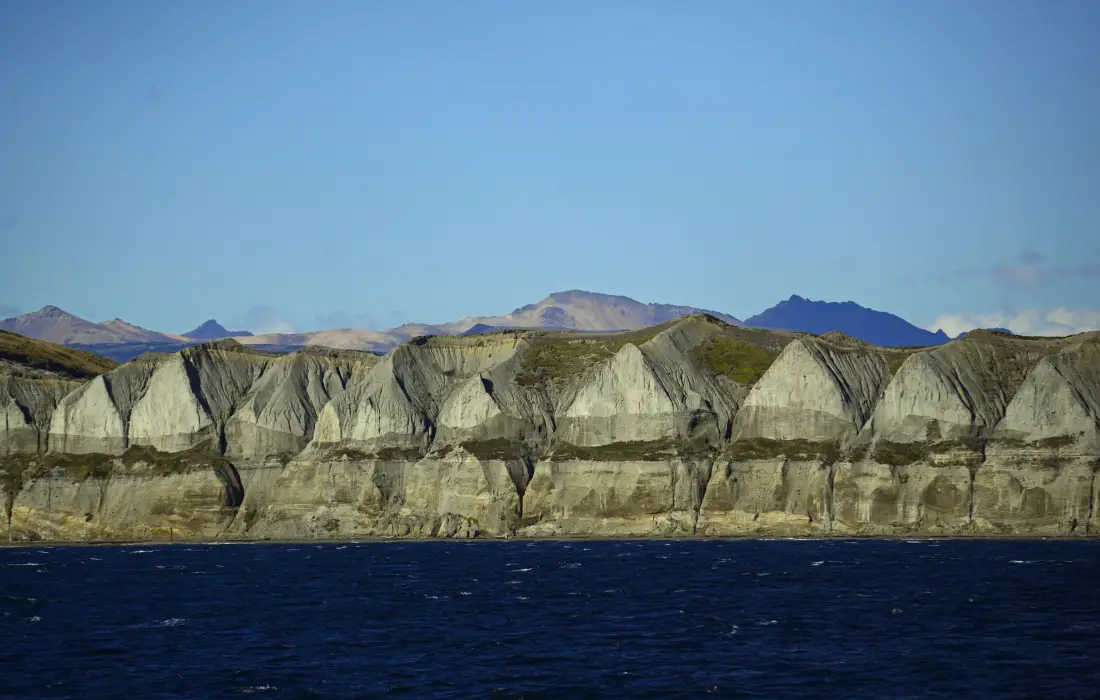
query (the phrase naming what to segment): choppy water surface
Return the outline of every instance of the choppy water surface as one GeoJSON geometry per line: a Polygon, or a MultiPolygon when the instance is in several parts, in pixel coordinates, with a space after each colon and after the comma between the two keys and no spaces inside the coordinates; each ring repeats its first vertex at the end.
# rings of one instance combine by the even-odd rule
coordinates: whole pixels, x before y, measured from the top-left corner
{"type": "Polygon", "coordinates": [[[617,542],[386,543],[302,545],[218,545],[0,549],[0,695],[31,698],[288,697],[653,697],[713,695],[725,697],[927,698],[931,697],[1094,698],[1100,691],[1100,595],[1100,542],[834,541],[625,541],[617,542]]]}

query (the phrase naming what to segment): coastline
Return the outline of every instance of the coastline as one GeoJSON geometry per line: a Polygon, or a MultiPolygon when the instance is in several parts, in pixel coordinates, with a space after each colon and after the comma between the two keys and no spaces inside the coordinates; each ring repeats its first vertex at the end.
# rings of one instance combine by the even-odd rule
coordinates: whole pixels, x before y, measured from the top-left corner
{"type": "Polygon", "coordinates": [[[74,547],[209,546],[238,545],[329,545],[407,543],[461,543],[465,544],[519,542],[529,543],[546,542],[647,542],[701,541],[722,542],[749,541],[805,541],[821,542],[836,541],[847,542],[870,541],[1063,541],[1100,542],[1100,534],[1076,535],[994,534],[958,535],[903,534],[895,535],[863,535],[853,534],[792,536],[750,534],[711,536],[704,535],[668,536],[579,536],[533,537],[526,536],[465,538],[379,537],[311,539],[132,540],[82,540],[0,541],[0,549],[24,549],[74,547]]]}

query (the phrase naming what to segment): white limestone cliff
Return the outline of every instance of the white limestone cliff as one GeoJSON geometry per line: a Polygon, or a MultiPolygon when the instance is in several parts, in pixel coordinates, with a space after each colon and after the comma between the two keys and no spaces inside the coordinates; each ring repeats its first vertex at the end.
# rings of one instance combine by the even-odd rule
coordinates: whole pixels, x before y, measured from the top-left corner
{"type": "Polygon", "coordinates": [[[734,328],[707,317],[694,317],[646,331],[601,335],[516,331],[477,336],[415,339],[381,359],[361,353],[313,349],[279,357],[223,341],[164,356],[146,356],[83,383],[0,373],[0,469],[10,537],[36,539],[413,537],[839,535],[945,534],[1096,535],[1100,457],[1100,333],[1061,339],[1030,339],[980,331],[936,349],[884,350],[833,333],[823,337],[734,328]]]}
{"type": "Polygon", "coordinates": [[[804,439],[818,441],[834,440],[846,443],[851,441],[869,418],[885,382],[888,367],[881,354],[862,344],[843,348],[820,339],[796,339],[788,345],[747,396],[734,422],[734,435],[738,438],[766,438],[780,440],[804,439]]]}

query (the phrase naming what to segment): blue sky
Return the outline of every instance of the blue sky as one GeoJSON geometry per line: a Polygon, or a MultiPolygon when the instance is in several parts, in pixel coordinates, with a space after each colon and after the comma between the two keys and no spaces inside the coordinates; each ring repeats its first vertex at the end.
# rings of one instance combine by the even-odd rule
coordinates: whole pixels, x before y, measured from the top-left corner
{"type": "Polygon", "coordinates": [[[117,316],[159,330],[182,331],[209,317],[258,329],[439,322],[471,314],[502,313],[558,290],[580,288],[749,316],[795,293],[814,299],[852,300],[929,326],[945,315],[961,320],[1043,318],[1064,312],[1100,324],[1100,3],[1093,0],[756,1],[444,2],[323,2],[0,0],[0,306],[27,311],[52,303],[95,321],[117,316]]]}

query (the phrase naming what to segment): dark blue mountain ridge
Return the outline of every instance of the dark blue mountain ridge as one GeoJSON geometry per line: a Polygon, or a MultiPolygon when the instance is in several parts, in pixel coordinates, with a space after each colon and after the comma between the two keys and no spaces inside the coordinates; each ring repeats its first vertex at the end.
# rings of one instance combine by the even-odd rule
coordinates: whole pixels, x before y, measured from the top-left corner
{"type": "Polygon", "coordinates": [[[750,327],[791,330],[822,335],[830,331],[839,331],[869,343],[883,347],[927,346],[943,344],[951,340],[941,329],[934,333],[916,326],[893,314],[867,308],[850,301],[842,302],[813,301],[793,294],[789,299],[745,320],[743,325],[750,327]]]}
{"type": "Polygon", "coordinates": [[[209,341],[230,337],[252,336],[253,334],[248,331],[231,331],[226,329],[214,319],[209,319],[196,328],[182,334],[185,337],[195,340],[209,341]]]}

